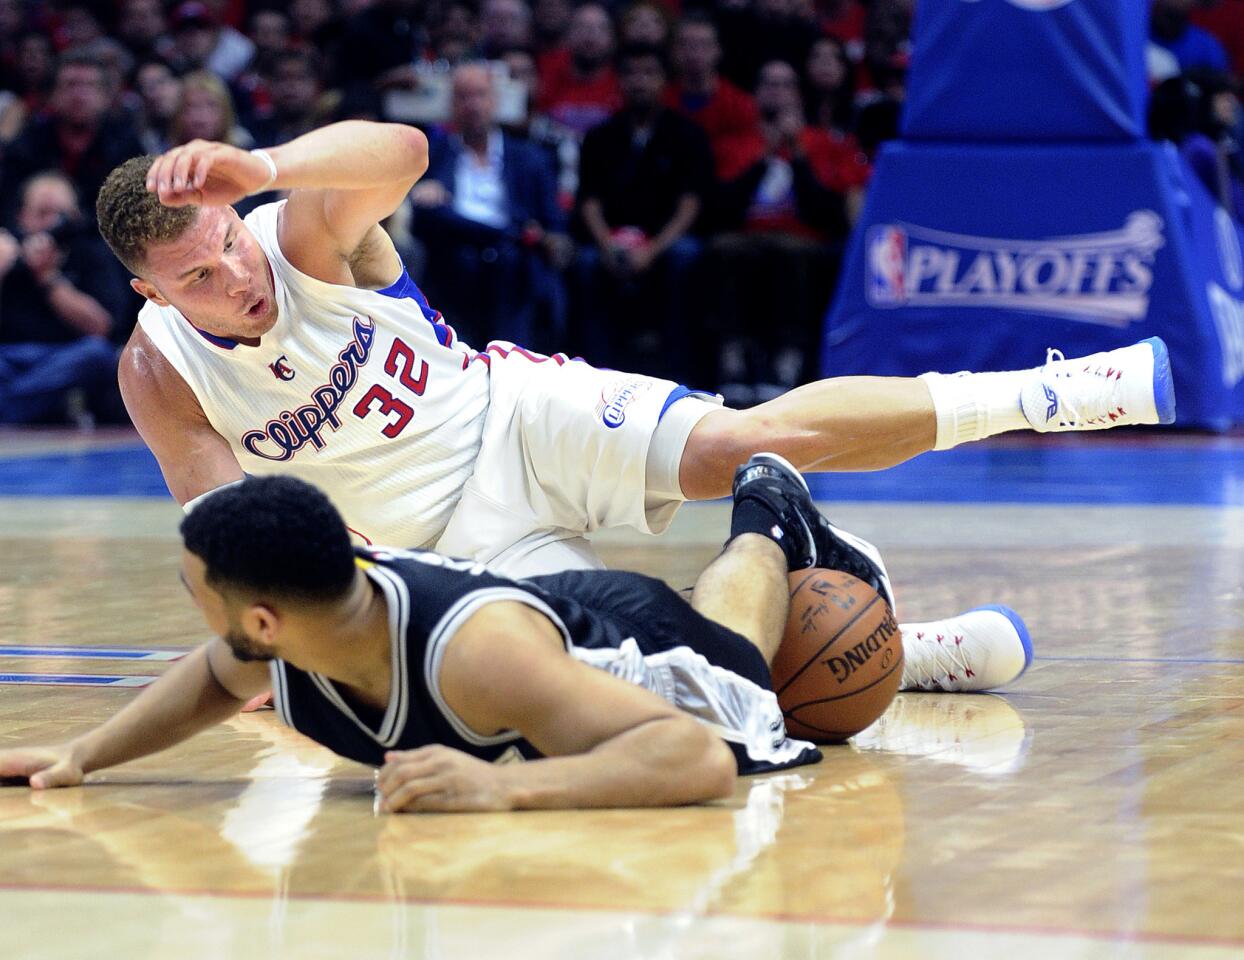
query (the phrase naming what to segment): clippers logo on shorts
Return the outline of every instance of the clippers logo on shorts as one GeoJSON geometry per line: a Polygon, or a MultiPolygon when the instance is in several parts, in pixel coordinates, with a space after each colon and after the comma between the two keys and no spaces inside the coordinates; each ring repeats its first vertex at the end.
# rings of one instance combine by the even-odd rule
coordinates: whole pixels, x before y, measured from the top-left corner
{"type": "Polygon", "coordinates": [[[627,408],[639,397],[651,388],[651,384],[641,380],[629,380],[616,383],[602,395],[596,409],[597,414],[607,428],[615,429],[625,422],[627,408]]]}
{"type": "Polygon", "coordinates": [[[292,410],[283,411],[263,428],[249,431],[241,439],[242,446],[253,455],[272,461],[282,462],[290,460],[309,442],[317,450],[326,446],[321,434],[326,426],[335,431],[342,425],[335,412],[358,380],[359,368],[366,365],[371,354],[375,333],[375,321],[354,317],[353,322],[353,339],[338,355],[338,361],[329,368],[327,383],[317,387],[311,392],[311,402],[292,410]]]}
{"type": "Polygon", "coordinates": [[[1164,244],[1163,220],[1151,210],[1133,211],[1119,230],[1034,240],[993,238],[951,233],[909,224],[879,224],[868,231],[866,249],[866,294],[869,304],[877,308],[920,307],[978,307],[1011,309],[1119,328],[1146,318],[1156,253],[1164,244]]]}

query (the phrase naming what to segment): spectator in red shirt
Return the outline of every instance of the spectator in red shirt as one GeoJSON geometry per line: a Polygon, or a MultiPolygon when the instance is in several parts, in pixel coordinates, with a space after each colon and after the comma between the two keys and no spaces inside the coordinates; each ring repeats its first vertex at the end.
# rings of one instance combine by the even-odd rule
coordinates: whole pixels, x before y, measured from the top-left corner
{"type": "Polygon", "coordinates": [[[536,53],[541,54],[561,49],[574,11],[574,4],[569,0],[533,0],[533,28],[536,53]]]}
{"type": "Polygon", "coordinates": [[[864,49],[865,8],[858,0],[820,0],[820,26],[825,35],[838,40],[843,44],[850,59],[856,63],[862,58],[864,49]]]}
{"type": "Polygon", "coordinates": [[[711,20],[702,15],[690,14],[676,26],[673,39],[672,58],[676,81],[667,87],[665,104],[695,121],[708,135],[719,176],[726,170],[737,170],[741,165],[741,156],[749,149],[757,128],[757,114],[752,97],[719,75],[718,67],[722,54],[716,27],[711,20]]]}
{"type": "Polygon", "coordinates": [[[849,230],[846,193],[863,186],[869,171],[855,144],[806,123],[797,72],[786,62],[775,60],[763,65],[755,94],[760,124],[739,168],[729,172],[720,192],[719,213],[728,231],[711,243],[709,271],[719,299],[713,321],[723,346],[719,369],[720,389],[731,403],[746,405],[773,397],[805,379],[806,359],[814,353],[821,318],[829,298],[839,255],[837,246],[849,230]],[[763,336],[755,336],[757,315],[766,317],[763,336]]]}
{"type": "Polygon", "coordinates": [[[556,122],[582,135],[607,119],[622,105],[621,93],[612,63],[615,41],[613,25],[605,8],[598,3],[587,3],[575,10],[568,29],[565,49],[547,54],[539,60],[541,98],[539,109],[556,122]]]}

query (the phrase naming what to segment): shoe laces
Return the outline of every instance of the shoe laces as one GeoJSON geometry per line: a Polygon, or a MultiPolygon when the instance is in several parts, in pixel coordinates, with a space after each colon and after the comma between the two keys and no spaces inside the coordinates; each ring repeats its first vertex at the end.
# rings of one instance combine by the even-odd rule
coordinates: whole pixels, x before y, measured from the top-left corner
{"type": "Polygon", "coordinates": [[[1126,415],[1126,411],[1118,401],[1117,392],[1123,372],[1120,368],[1088,362],[1079,370],[1067,369],[1060,370],[1056,365],[1068,363],[1062,351],[1055,348],[1048,348],[1044,372],[1052,379],[1065,381],[1057,391],[1059,407],[1059,426],[1111,423],[1126,415]],[[1103,381],[1108,389],[1102,389],[1103,381]]]}
{"type": "Polygon", "coordinates": [[[904,636],[904,640],[915,640],[914,644],[904,643],[909,655],[913,649],[921,651],[914,661],[909,661],[909,667],[913,676],[908,681],[925,690],[974,677],[975,673],[968,662],[966,653],[963,649],[964,637],[962,632],[930,630],[923,630],[904,636]]]}

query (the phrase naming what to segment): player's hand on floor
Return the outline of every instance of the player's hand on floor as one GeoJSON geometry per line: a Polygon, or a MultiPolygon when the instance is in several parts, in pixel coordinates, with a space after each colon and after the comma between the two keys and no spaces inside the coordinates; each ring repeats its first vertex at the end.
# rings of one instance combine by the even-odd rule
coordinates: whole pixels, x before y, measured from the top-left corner
{"type": "Polygon", "coordinates": [[[0,782],[28,782],[31,788],[40,789],[75,786],[82,783],[84,776],[81,767],[68,746],[46,748],[23,748],[0,751],[0,782]]]}
{"type": "Polygon", "coordinates": [[[376,789],[380,799],[380,810],[384,812],[421,811],[432,812],[503,811],[512,809],[513,804],[506,790],[500,769],[495,765],[445,746],[430,746],[408,751],[389,751],[377,778],[376,789]]]}

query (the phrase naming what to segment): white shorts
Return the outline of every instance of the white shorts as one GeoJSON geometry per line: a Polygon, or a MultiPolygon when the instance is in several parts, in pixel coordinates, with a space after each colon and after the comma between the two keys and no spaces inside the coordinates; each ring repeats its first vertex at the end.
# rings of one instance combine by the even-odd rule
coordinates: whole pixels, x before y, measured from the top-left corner
{"type": "Polygon", "coordinates": [[[497,572],[517,576],[602,566],[583,534],[602,527],[630,526],[647,533],[663,533],[684,499],[679,491],[648,489],[649,452],[676,466],[693,426],[722,402],[715,395],[698,393],[667,380],[595,368],[581,361],[533,354],[503,342],[489,344],[490,400],[475,470],[435,549],[445,554],[481,561],[497,572]],[[651,451],[655,434],[663,449],[651,451]]]}

